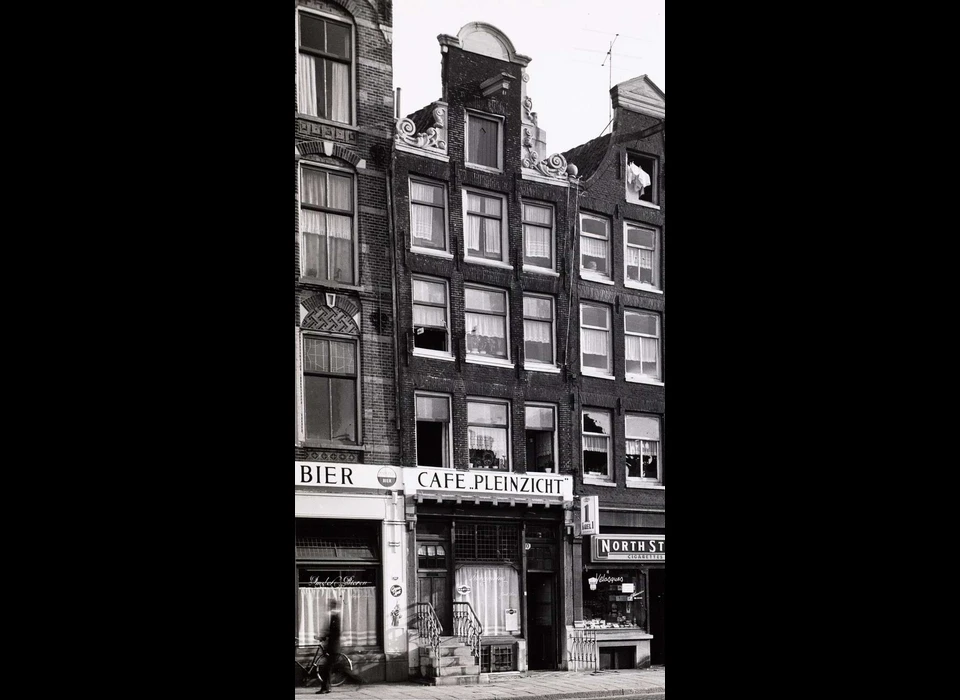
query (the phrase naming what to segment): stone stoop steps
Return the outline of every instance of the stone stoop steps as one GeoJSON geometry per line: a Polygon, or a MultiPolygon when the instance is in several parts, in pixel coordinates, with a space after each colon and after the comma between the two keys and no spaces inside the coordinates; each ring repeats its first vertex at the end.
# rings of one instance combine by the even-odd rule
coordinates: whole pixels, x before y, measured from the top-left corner
{"type": "Polygon", "coordinates": [[[469,646],[461,642],[455,636],[441,640],[439,659],[435,654],[434,650],[428,647],[420,646],[420,669],[421,675],[427,685],[472,685],[480,683],[480,668],[469,646]]]}

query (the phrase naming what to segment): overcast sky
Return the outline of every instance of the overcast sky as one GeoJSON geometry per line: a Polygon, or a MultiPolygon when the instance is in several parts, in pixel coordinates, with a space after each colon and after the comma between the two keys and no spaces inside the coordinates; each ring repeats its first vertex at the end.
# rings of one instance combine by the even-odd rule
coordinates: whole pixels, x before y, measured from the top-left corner
{"type": "Polygon", "coordinates": [[[526,87],[540,126],[547,133],[547,154],[561,152],[599,136],[610,120],[610,61],[602,65],[614,36],[612,75],[613,86],[644,73],[665,92],[665,0],[395,0],[393,17],[394,87],[400,87],[402,117],[441,97],[440,67],[441,57],[437,36],[441,34],[456,36],[463,25],[474,20],[494,25],[509,37],[517,52],[532,59],[526,69],[531,78],[526,87]]]}

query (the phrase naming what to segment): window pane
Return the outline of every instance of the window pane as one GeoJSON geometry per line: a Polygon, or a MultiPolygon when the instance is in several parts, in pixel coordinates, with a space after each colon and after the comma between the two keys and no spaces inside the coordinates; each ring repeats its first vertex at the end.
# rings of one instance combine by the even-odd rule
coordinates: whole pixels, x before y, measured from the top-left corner
{"type": "Polygon", "coordinates": [[[334,373],[343,374],[355,374],[356,370],[355,365],[355,353],[354,344],[349,342],[344,342],[330,341],[330,371],[334,373]]]}
{"type": "Polygon", "coordinates": [[[629,438],[653,440],[659,440],[659,420],[654,417],[638,415],[639,414],[627,414],[625,427],[626,431],[626,436],[629,438]]]}
{"type": "Polygon", "coordinates": [[[302,172],[302,183],[301,200],[302,202],[319,206],[326,206],[326,173],[312,168],[303,167],[302,172]]]}
{"type": "Polygon", "coordinates": [[[321,19],[306,14],[300,13],[300,44],[304,47],[320,51],[324,51],[324,28],[325,22],[321,19]]]}
{"type": "Polygon", "coordinates": [[[411,181],[411,199],[418,201],[443,206],[443,187],[415,181],[411,181]]]}
{"type": "Polygon", "coordinates": [[[323,116],[335,121],[346,123],[350,122],[351,107],[350,102],[350,69],[348,64],[333,61],[324,59],[324,69],[325,85],[321,93],[325,95],[326,112],[323,116]]]}
{"type": "Polygon", "coordinates": [[[472,467],[476,468],[497,469],[506,470],[508,466],[507,451],[507,430],[503,428],[485,428],[469,426],[468,433],[469,458],[472,467]]]}
{"type": "Polygon", "coordinates": [[[446,397],[416,396],[416,416],[418,421],[430,420],[433,421],[445,421],[449,420],[449,403],[446,397]]]}
{"type": "Polygon", "coordinates": [[[524,261],[529,264],[545,267],[552,268],[552,240],[551,229],[527,224],[523,224],[524,261]]]}
{"type": "Polygon", "coordinates": [[[331,440],[356,441],[356,396],[355,381],[351,379],[331,379],[331,440]]]}
{"type": "Polygon", "coordinates": [[[468,127],[469,137],[468,162],[494,168],[499,167],[498,158],[498,122],[471,115],[470,114],[468,127]]]}
{"type": "Polygon", "coordinates": [[[655,232],[648,229],[635,228],[628,226],[627,230],[628,238],[628,243],[652,249],[655,244],[655,232]]]}
{"type": "Polygon", "coordinates": [[[582,324],[603,328],[608,328],[607,311],[605,308],[583,305],[582,308],[582,324]]]}
{"type": "Polygon", "coordinates": [[[607,261],[608,253],[608,242],[601,240],[582,236],[580,239],[581,251],[581,267],[584,269],[597,272],[605,275],[608,274],[608,265],[607,261]]]}
{"type": "Polygon", "coordinates": [[[346,59],[350,59],[351,32],[348,26],[338,24],[331,22],[327,22],[326,47],[327,52],[346,59]]]}
{"type": "Polygon", "coordinates": [[[445,304],[446,300],[446,287],[444,283],[417,279],[413,279],[413,300],[419,302],[427,302],[437,304],[445,304]]]}
{"type": "Polygon", "coordinates": [[[304,354],[303,359],[304,367],[304,371],[311,372],[329,372],[329,342],[325,340],[311,337],[304,337],[304,354]]]}
{"type": "Polygon", "coordinates": [[[304,379],[304,403],[306,438],[311,439],[330,439],[330,415],[329,411],[330,401],[329,391],[330,387],[330,378],[307,375],[304,379]]]}
{"type": "Polygon", "coordinates": [[[541,225],[550,226],[552,219],[552,208],[533,205],[531,204],[523,204],[523,218],[525,222],[543,224],[541,225]]]}
{"type": "Polygon", "coordinates": [[[523,299],[523,305],[524,315],[528,317],[547,319],[552,319],[552,304],[550,299],[526,296],[523,299]]]}
{"type": "Polygon", "coordinates": [[[332,208],[347,210],[352,212],[352,178],[329,173],[328,196],[328,206],[332,208]]]}
{"type": "Polygon", "coordinates": [[[608,413],[595,411],[584,411],[583,416],[583,431],[591,433],[600,433],[610,435],[610,416],[608,413]]]}
{"type": "Polygon", "coordinates": [[[594,219],[583,216],[581,219],[581,225],[582,231],[600,236],[604,238],[608,238],[607,231],[607,224],[605,220],[594,219]]]}
{"type": "Polygon", "coordinates": [[[484,196],[479,194],[467,192],[467,206],[468,212],[472,212],[484,214],[489,216],[500,217],[502,201],[498,198],[484,196]]]}
{"type": "Polygon", "coordinates": [[[554,411],[551,407],[525,406],[525,420],[526,428],[531,429],[552,430],[554,427],[554,411]]]}
{"type": "Polygon", "coordinates": [[[467,352],[472,354],[489,355],[506,359],[505,316],[498,316],[484,315],[473,313],[465,313],[467,352]]]}
{"type": "Polygon", "coordinates": [[[444,235],[444,212],[440,208],[415,203],[411,205],[411,229],[413,245],[443,250],[445,246],[444,235]]]}
{"type": "Polygon", "coordinates": [[[465,289],[465,305],[467,309],[477,311],[505,312],[505,294],[501,292],[477,289],[469,287],[465,289]]]}
{"type": "Polygon", "coordinates": [[[642,333],[646,335],[657,336],[658,318],[656,314],[650,314],[638,312],[626,311],[625,318],[626,330],[629,332],[642,333]]]}
{"type": "Polygon", "coordinates": [[[468,422],[474,424],[497,425],[507,425],[507,406],[503,404],[498,404],[474,402],[468,402],[468,422]]]}

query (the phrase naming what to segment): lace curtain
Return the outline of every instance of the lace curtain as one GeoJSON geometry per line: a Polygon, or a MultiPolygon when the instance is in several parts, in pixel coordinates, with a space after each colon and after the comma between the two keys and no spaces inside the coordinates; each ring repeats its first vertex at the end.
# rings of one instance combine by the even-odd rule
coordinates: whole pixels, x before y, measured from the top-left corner
{"type": "Polygon", "coordinates": [[[347,587],[343,588],[323,587],[300,587],[299,592],[299,612],[297,635],[300,646],[317,645],[315,635],[324,636],[328,625],[329,615],[328,601],[332,598],[338,598],[341,617],[342,635],[341,639],[343,646],[377,645],[377,589],[373,587],[347,587]]]}
{"type": "Polygon", "coordinates": [[[587,354],[607,356],[609,349],[609,345],[608,332],[588,329],[583,329],[583,352],[587,354]]]}
{"type": "Polygon", "coordinates": [[[466,565],[459,568],[455,574],[455,590],[464,585],[471,589],[464,595],[457,595],[456,600],[469,602],[477,615],[483,627],[483,635],[503,635],[519,629],[520,607],[519,576],[516,570],[509,566],[466,565]],[[508,626],[508,609],[516,612],[509,619],[515,621],[514,625],[508,626]]]}

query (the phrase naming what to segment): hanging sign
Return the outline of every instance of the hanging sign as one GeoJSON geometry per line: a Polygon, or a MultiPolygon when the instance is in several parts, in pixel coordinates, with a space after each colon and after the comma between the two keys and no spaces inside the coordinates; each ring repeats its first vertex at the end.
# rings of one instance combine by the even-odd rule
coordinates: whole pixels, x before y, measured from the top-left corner
{"type": "Polygon", "coordinates": [[[593,535],[599,532],[599,519],[598,496],[581,496],[581,533],[584,535],[593,535]]]}
{"type": "Polygon", "coordinates": [[[621,561],[665,561],[665,535],[595,535],[591,540],[591,561],[596,562],[621,561]]]}

